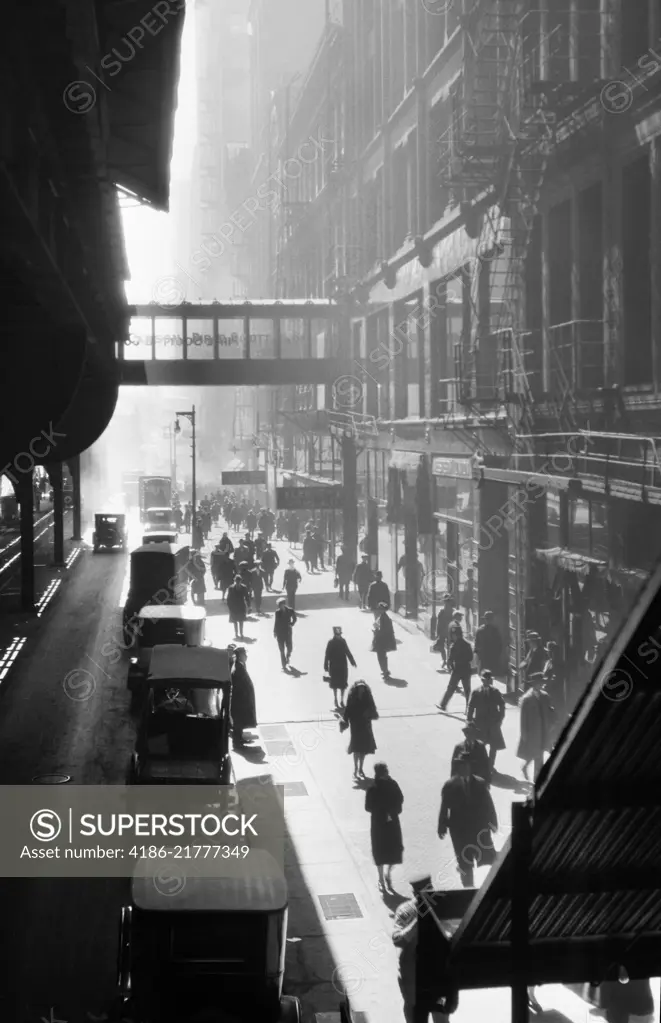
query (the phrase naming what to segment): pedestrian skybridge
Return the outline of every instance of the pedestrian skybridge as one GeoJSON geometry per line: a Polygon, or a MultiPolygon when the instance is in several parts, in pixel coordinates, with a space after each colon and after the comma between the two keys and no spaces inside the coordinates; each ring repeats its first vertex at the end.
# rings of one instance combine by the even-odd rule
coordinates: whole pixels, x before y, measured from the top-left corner
{"type": "Polygon", "coordinates": [[[260,301],[255,302],[205,303],[165,306],[154,304],[133,306],[129,340],[119,344],[121,383],[129,385],[243,386],[304,384],[330,385],[341,376],[351,372],[349,322],[346,312],[331,302],[298,300],[260,301]]]}

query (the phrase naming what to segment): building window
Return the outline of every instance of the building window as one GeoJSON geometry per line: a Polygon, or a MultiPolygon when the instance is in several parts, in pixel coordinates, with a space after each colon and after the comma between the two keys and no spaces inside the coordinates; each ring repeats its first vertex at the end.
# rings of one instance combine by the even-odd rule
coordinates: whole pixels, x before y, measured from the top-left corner
{"type": "Polygon", "coordinates": [[[649,34],[649,0],[627,0],[622,6],[621,29],[621,64],[626,67],[631,67],[635,65],[640,57],[644,55],[650,45],[649,34]]]}
{"type": "Polygon", "coordinates": [[[549,289],[550,321],[552,325],[565,324],[571,320],[571,284],[572,272],[571,255],[572,251],[571,238],[571,203],[567,201],[552,208],[548,218],[548,229],[549,289]]]}
{"type": "Polygon", "coordinates": [[[549,490],[546,494],[546,546],[551,549],[562,547],[561,512],[561,501],[559,493],[549,490]]]}
{"type": "Polygon", "coordinates": [[[579,498],[571,498],[569,502],[569,545],[572,551],[605,561],[608,559],[607,511],[604,502],[579,498]]]}

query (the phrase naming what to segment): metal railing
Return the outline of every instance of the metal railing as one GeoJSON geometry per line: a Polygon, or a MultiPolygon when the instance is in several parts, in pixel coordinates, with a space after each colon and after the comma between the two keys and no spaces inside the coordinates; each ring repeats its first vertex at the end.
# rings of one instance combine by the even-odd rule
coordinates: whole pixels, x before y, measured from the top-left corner
{"type": "Polygon", "coordinates": [[[528,435],[535,441],[535,453],[531,457],[530,470],[543,473],[558,472],[562,475],[560,467],[564,465],[566,469],[565,475],[583,475],[603,478],[606,487],[611,482],[622,482],[645,488],[661,488],[661,439],[642,435],[580,430],[573,432],[547,432],[528,435]]]}

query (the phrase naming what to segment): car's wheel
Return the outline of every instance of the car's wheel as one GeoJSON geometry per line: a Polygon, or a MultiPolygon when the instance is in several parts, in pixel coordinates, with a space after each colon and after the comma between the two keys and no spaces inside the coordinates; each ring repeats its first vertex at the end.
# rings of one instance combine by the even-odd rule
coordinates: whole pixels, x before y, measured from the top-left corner
{"type": "Polygon", "coordinates": [[[300,1000],[296,996],[283,995],[280,1000],[280,1011],[278,1019],[278,1023],[301,1023],[302,1013],[300,1000]]]}

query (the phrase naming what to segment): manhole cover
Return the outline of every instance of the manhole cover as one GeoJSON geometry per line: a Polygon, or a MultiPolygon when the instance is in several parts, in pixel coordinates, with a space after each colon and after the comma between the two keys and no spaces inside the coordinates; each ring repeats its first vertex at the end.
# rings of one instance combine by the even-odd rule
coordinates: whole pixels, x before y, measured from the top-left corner
{"type": "Polygon", "coordinates": [[[45,774],[32,777],[32,782],[38,784],[63,784],[71,781],[71,776],[60,774],[45,774]]]}
{"type": "Polygon", "coordinates": [[[363,918],[363,915],[355,897],[352,893],[339,894],[327,895],[318,897],[324,916],[326,920],[351,919],[363,918]]]}
{"type": "Polygon", "coordinates": [[[286,726],[282,724],[275,724],[273,725],[265,725],[260,727],[260,732],[262,737],[265,741],[280,740],[289,740],[289,734],[286,726]]]}
{"type": "Polygon", "coordinates": [[[299,781],[284,782],[282,786],[284,797],[294,797],[307,796],[308,792],[304,783],[299,781]]]}
{"type": "Polygon", "coordinates": [[[278,741],[266,742],[265,744],[268,755],[276,757],[283,756],[291,754],[295,754],[295,746],[288,740],[284,740],[282,741],[278,741]]]}

